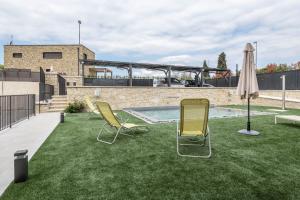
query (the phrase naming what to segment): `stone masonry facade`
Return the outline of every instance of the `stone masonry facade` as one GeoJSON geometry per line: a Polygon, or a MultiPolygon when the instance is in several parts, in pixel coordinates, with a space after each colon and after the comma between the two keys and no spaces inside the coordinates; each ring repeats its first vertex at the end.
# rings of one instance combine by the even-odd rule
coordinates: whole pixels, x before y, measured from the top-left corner
{"type": "Polygon", "coordinates": [[[110,103],[113,109],[120,109],[132,107],[141,107],[164,106],[177,106],[183,98],[208,98],[211,104],[218,105],[238,104],[241,102],[235,94],[235,90],[226,88],[166,88],[138,87],[86,87],[68,87],[67,90],[68,96],[68,101],[71,102],[75,100],[83,100],[85,96],[90,96],[95,100],[106,101],[110,103]]]}
{"type": "MultiPolygon", "coordinates": [[[[78,65],[78,59],[95,59],[95,53],[86,47],[82,45],[4,45],[4,64],[5,68],[30,69],[33,71],[39,71],[40,67],[42,67],[44,71],[50,71],[70,78],[73,76],[82,76],[82,70],[81,65],[78,65]],[[43,54],[48,52],[57,52],[61,53],[62,58],[54,58],[50,59],[44,58],[43,54]],[[13,54],[19,54],[17,56],[13,54]]],[[[90,66],[85,66],[85,74],[88,75],[90,66]]]]}

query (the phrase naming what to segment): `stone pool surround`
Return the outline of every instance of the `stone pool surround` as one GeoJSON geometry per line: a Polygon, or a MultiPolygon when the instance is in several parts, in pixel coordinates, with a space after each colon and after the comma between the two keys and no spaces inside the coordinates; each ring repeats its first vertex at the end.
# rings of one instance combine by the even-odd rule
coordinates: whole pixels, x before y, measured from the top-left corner
{"type": "MultiPolygon", "coordinates": [[[[71,102],[78,100],[82,101],[86,95],[93,97],[94,100],[105,101],[109,102],[113,110],[120,110],[124,108],[137,107],[145,107],[149,106],[153,107],[158,106],[177,106],[182,99],[187,98],[206,98],[210,100],[211,104],[218,105],[246,104],[246,100],[241,100],[236,94],[236,88],[192,88],[184,87],[180,88],[156,87],[112,87],[80,86],[78,87],[67,87],[67,93],[68,101],[71,102]]],[[[259,98],[251,101],[253,105],[275,106],[280,107],[282,102],[279,100],[267,98],[259,98]]],[[[292,98],[300,101],[300,90],[290,90],[286,92],[287,98],[292,98]]],[[[281,91],[269,90],[264,90],[259,93],[266,96],[281,97],[281,91]]],[[[300,102],[292,102],[287,101],[285,106],[292,108],[300,108],[300,102]]]]}

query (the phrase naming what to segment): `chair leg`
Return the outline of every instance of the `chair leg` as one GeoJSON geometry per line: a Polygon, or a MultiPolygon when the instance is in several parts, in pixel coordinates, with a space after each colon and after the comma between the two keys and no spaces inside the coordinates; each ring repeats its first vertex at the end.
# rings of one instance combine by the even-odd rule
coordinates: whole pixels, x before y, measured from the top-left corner
{"type": "MultiPolygon", "coordinates": [[[[177,153],[179,156],[186,157],[202,158],[210,158],[211,156],[211,147],[210,134],[209,131],[207,135],[208,139],[208,143],[209,153],[208,155],[194,155],[184,154],[180,153],[180,145],[182,144],[179,144],[179,133],[177,130],[177,153]]],[[[205,142],[206,138],[205,138],[204,143],[205,145],[205,142]]],[[[197,145],[200,146],[205,146],[203,145],[197,145]]]]}
{"type": "Polygon", "coordinates": [[[115,133],[115,137],[114,138],[111,142],[100,139],[100,135],[102,134],[104,129],[106,128],[104,127],[108,124],[105,124],[100,131],[97,137],[97,141],[102,142],[108,144],[113,144],[118,136],[121,130],[121,128],[118,129],[116,135],[115,133]]]}

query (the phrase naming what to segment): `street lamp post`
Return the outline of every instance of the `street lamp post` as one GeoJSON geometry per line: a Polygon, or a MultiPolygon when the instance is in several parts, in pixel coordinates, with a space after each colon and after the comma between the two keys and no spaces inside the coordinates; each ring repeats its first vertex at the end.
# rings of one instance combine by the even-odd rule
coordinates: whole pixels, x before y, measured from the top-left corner
{"type": "Polygon", "coordinates": [[[80,43],[80,30],[81,20],[78,20],[79,30],[79,45],[80,43]]]}
{"type": "Polygon", "coordinates": [[[255,43],[255,54],[256,52],[255,60],[256,64],[255,62],[256,66],[256,70],[257,68],[257,41],[253,42],[254,45],[255,43]]]}

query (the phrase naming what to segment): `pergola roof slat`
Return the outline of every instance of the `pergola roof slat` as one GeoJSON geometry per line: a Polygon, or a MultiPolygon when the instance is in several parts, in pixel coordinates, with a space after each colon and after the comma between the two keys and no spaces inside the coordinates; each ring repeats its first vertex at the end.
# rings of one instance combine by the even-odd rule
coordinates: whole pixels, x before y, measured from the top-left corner
{"type": "Polygon", "coordinates": [[[130,65],[134,68],[139,69],[145,69],[154,70],[165,71],[169,69],[169,68],[173,71],[180,71],[191,72],[195,73],[203,71],[209,72],[210,71],[231,71],[227,69],[209,68],[205,69],[202,67],[195,66],[181,65],[158,64],[148,63],[125,62],[117,61],[97,60],[80,60],[81,63],[85,65],[101,66],[118,67],[116,68],[128,69],[130,65]]]}

